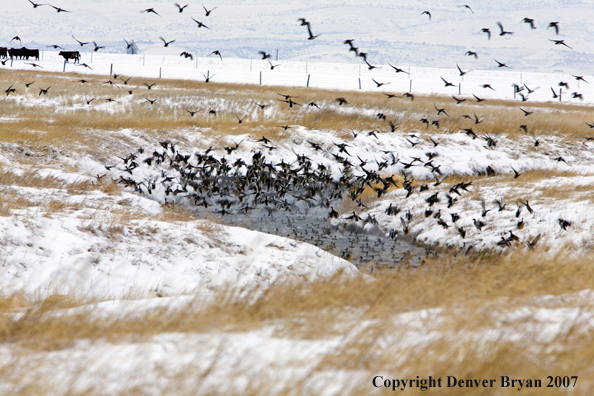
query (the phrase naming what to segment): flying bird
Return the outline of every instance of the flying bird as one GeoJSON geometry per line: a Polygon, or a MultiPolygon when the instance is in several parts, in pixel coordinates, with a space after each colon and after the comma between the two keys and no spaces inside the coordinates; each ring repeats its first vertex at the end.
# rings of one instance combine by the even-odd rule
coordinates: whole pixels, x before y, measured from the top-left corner
{"type": "Polygon", "coordinates": [[[389,84],[389,82],[387,83],[381,83],[372,78],[372,81],[377,85],[377,89],[378,88],[384,85],[389,84]]]}
{"type": "Polygon", "coordinates": [[[94,46],[94,47],[93,51],[96,52],[100,49],[105,48],[105,46],[98,46],[96,42],[93,42],[94,46]]]}
{"type": "Polygon", "coordinates": [[[28,0],[33,6],[33,8],[36,8],[40,6],[47,5],[45,4],[39,4],[32,2],[34,1],[28,0]]]}
{"type": "Polygon", "coordinates": [[[481,32],[486,33],[487,33],[488,37],[488,39],[489,41],[491,37],[491,33],[489,28],[483,28],[481,31],[481,32]]]}
{"type": "Polygon", "coordinates": [[[185,8],[188,7],[188,4],[184,5],[185,6],[181,6],[177,3],[174,3],[174,6],[178,8],[180,14],[181,13],[182,13],[185,8]]]}
{"type": "Polygon", "coordinates": [[[176,41],[175,39],[170,41],[166,41],[163,37],[160,36],[159,38],[164,42],[164,47],[168,47],[168,45],[176,41]]]}
{"type": "Polygon", "coordinates": [[[445,85],[445,87],[452,86],[450,87],[455,87],[455,85],[453,83],[449,82],[442,77],[440,77],[444,83],[445,85]]]}
{"type": "Polygon", "coordinates": [[[501,31],[500,36],[504,36],[508,34],[512,35],[513,33],[514,32],[505,31],[501,23],[499,22],[497,22],[497,24],[499,27],[501,31]]]}
{"type": "Polygon", "coordinates": [[[478,59],[478,54],[476,52],[472,51],[468,51],[464,54],[467,56],[474,56],[475,59],[478,59]]]}
{"type": "Polygon", "coordinates": [[[19,36],[15,36],[9,41],[17,40],[15,41],[19,41],[20,44],[21,42],[21,40],[19,36]]]}
{"type": "Polygon", "coordinates": [[[525,18],[521,21],[524,23],[530,24],[532,30],[536,29],[535,25],[534,24],[534,19],[529,18],[525,18]]]}
{"type": "Polygon", "coordinates": [[[494,59],[495,61],[498,65],[498,67],[502,68],[505,67],[509,68],[509,66],[508,66],[504,63],[502,63],[494,59]]]}
{"type": "Polygon", "coordinates": [[[160,14],[156,12],[154,8],[150,8],[146,9],[140,12],[143,13],[153,13],[159,16],[160,16],[160,14]]]}
{"type": "Polygon", "coordinates": [[[565,40],[553,40],[549,39],[549,41],[554,42],[555,45],[561,45],[565,46],[570,49],[574,49],[573,48],[567,45],[564,41],[565,40]]]}
{"type": "Polygon", "coordinates": [[[81,47],[87,44],[89,44],[92,42],[82,42],[77,39],[72,35],[72,38],[79,43],[81,47]]]}
{"type": "Polygon", "coordinates": [[[210,28],[201,22],[196,20],[192,17],[192,20],[197,23],[197,27],[200,28],[204,27],[205,28],[210,29],[210,28]]]}
{"type": "Polygon", "coordinates": [[[270,65],[270,69],[273,70],[274,70],[275,67],[280,66],[280,64],[273,65],[270,61],[269,59],[268,61],[270,65]]]}
{"type": "Polygon", "coordinates": [[[211,55],[218,55],[222,61],[222,56],[219,50],[216,50],[212,52],[208,55],[210,56],[211,55]]]}
{"type": "Polygon", "coordinates": [[[309,35],[308,40],[312,40],[318,37],[320,35],[313,35],[311,30],[311,26],[309,22],[307,23],[307,27],[309,35]]]}
{"type": "Polygon", "coordinates": [[[558,27],[559,22],[550,22],[547,28],[554,28],[557,36],[559,33],[559,25],[558,27]]]}
{"type": "Polygon", "coordinates": [[[63,49],[61,46],[57,45],[47,45],[47,47],[50,47],[56,49],[63,49]]]}
{"type": "Polygon", "coordinates": [[[467,9],[471,11],[474,15],[474,12],[470,6],[465,4],[466,5],[460,5],[457,7],[462,7],[467,9]]]}
{"type": "Polygon", "coordinates": [[[205,16],[208,17],[211,13],[213,11],[218,7],[215,7],[210,10],[208,10],[203,4],[203,7],[205,11],[205,16]]]}
{"type": "Polygon", "coordinates": [[[423,15],[425,14],[428,15],[430,21],[431,19],[431,13],[429,11],[425,11],[420,14],[423,15]]]}
{"type": "Polygon", "coordinates": [[[271,55],[266,53],[265,51],[258,51],[258,53],[262,56],[262,60],[263,60],[267,59],[271,57],[271,55]]]}
{"type": "Polygon", "coordinates": [[[59,7],[56,7],[50,4],[47,4],[51,7],[55,9],[58,13],[63,12],[68,12],[68,13],[71,11],[68,11],[59,7]]]}
{"type": "Polygon", "coordinates": [[[456,64],[457,67],[459,71],[461,77],[462,76],[463,76],[469,72],[466,72],[462,71],[462,69],[456,64]]]}
{"type": "Polygon", "coordinates": [[[183,56],[187,59],[188,58],[190,58],[192,60],[194,59],[193,55],[190,53],[186,51],[185,51],[181,53],[180,52],[180,57],[183,56]]]}
{"type": "Polygon", "coordinates": [[[390,64],[389,63],[390,67],[392,67],[395,71],[395,73],[399,73],[401,72],[406,74],[410,74],[404,70],[394,66],[390,64]]]}

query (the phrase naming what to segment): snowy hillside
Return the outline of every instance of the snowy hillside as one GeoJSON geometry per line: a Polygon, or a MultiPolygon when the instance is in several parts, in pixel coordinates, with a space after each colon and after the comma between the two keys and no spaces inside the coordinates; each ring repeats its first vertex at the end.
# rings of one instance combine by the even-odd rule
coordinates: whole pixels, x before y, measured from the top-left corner
{"type": "MultiPolygon", "coordinates": [[[[587,74],[594,59],[592,19],[594,12],[589,1],[534,1],[518,3],[510,0],[495,2],[470,2],[472,11],[451,0],[438,2],[418,1],[396,4],[392,1],[358,2],[315,1],[263,2],[225,0],[203,5],[213,12],[207,17],[201,3],[192,3],[180,13],[171,1],[88,1],[62,0],[58,6],[69,11],[58,13],[47,5],[34,9],[27,0],[2,0],[0,10],[1,25],[0,44],[9,46],[11,38],[18,34],[24,46],[44,48],[48,45],[59,45],[67,49],[82,49],[71,36],[85,42],[95,41],[106,48],[99,51],[122,53],[126,47],[123,39],[136,41],[144,54],[178,54],[183,51],[189,51],[203,57],[216,50],[231,58],[258,59],[258,51],[265,51],[280,60],[335,62],[361,64],[362,60],[354,56],[342,42],[351,38],[362,53],[366,51],[370,63],[433,67],[454,67],[457,63],[465,69],[493,69],[497,67],[494,59],[507,63],[516,70],[587,74]],[[306,26],[300,26],[297,18],[306,18],[311,24],[313,34],[320,36],[309,41],[306,26]],[[498,20],[514,35],[499,36],[498,20]],[[550,22],[559,22],[559,35],[548,27],[550,22]],[[163,47],[160,37],[176,41],[167,48],[163,47]],[[552,43],[553,39],[564,40],[572,49],[552,43]],[[478,60],[464,55],[469,50],[478,52],[478,60]],[[524,18],[534,19],[535,29],[522,22],[524,18]],[[161,15],[140,12],[150,7],[161,15]],[[488,40],[483,28],[491,29],[492,39],[488,40]],[[191,18],[203,23],[210,29],[200,28],[191,18]],[[425,11],[431,12],[431,19],[420,14],[425,11]]],[[[91,43],[82,50],[92,51],[91,43]]]]}

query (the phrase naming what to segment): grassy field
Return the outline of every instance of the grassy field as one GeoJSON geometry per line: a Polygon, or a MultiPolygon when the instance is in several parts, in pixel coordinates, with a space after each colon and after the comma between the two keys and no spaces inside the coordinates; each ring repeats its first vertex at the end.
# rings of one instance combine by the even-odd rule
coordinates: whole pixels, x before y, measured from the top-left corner
{"type": "MultiPolygon", "coordinates": [[[[42,373],[44,365],[28,356],[64,351],[83,341],[108,344],[149,343],[157,336],[170,333],[231,335],[272,328],[272,337],[295,341],[341,339],[312,369],[278,390],[273,371],[263,372],[241,392],[230,388],[201,389],[199,383],[219,368],[215,363],[168,379],[165,394],[322,394],[311,382],[321,373],[342,373],[338,389],[341,394],[368,394],[388,392],[371,386],[372,377],[401,378],[453,376],[466,379],[501,378],[540,378],[546,387],[546,376],[580,376],[575,389],[522,389],[522,395],[561,394],[588,395],[594,386],[594,352],[591,345],[593,308],[590,290],[594,282],[594,272],[588,267],[594,256],[587,250],[579,256],[564,250],[551,254],[544,249],[511,248],[504,253],[460,251],[452,248],[435,247],[427,251],[423,266],[388,271],[369,268],[366,274],[350,280],[340,276],[311,283],[279,283],[268,288],[249,290],[238,299],[236,290],[220,288],[206,301],[199,296],[185,296],[185,303],[114,317],[99,315],[98,300],[86,300],[56,291],[52,296],[37,299],[21,294],[0,295],[0,343],[12,351],[0,364],[0,384],[7,384],[17,394],[104,394],[103,383],[90,381],[84,392],[72,391],[76,376],[61,384],[31,380],[30,373],[42,373]]],[[[173,140],[189,144],[188,135],[195,131],[214,138],[246,134],[256,139],[264,135],[277,141],[291,140],[291,132],[278,126],[295,125],[334,133],[345,140],[353,139],[351,130],[388,132],[392,121],[400,133],[439,130],[419,123],[421,117],[437,118],[435,107],[446,107],[449,115],[440,125],[439,133],[457,132],[475,124],[461,115],[478,115],[482,132],[520,138],[526,134],[518,128],[529,121],[528,131],[538,137],[555,137],[569,144],[581,144],[589,132],[583,121],[591,122],[591,108],[566,104],[534,103],[521,107],[536,113],[526,118],[515,103],[493,101],[477,104],[469,100],[459,105],[447,97],[390,98],[381,93],[336,92],[298,88],[250,86],[183,81],[131,79],[128,84],[103,76],[84,77],[73,75],[0,70],[0,86],[3,90],[12,84],[18,93],[0,97],[0,155],[12,165],[0,165],[0,216],[24,222],[34,208],[37,215],[57,217],[81,209],[110,211],[111,203],[95,199],[91,193],[98,190],[117,200],[123,188],[107,178],[94,179],[76,158],[85,155],[107,162],[137,148],[138,136],[156,141],[173,140]],[[89,176],[77,179],[47,175],[47,169],[89,176]],[[301,106],[289,107],[278,93],[292,95],[301,106]],[[30,189],[47,192],[43,199],[29,193],[30,189]],[[337,97],[345,97],[349,104],[338,106],[337,97]],[[386,115],[386,120],[377,119],[378,111],[386,115]],[[306,106],[312,101],[323,110],[306,106]],[[45,96],[38,89],[51,87],[45,96]],[[144,84],[157,83],[150,91],[144,84]],[[26,89],[24,82],[36,82],[26,89]]],[[[111,222],[104,223],[116,233],[132,219],[183,222],[197,220],[192,212],[170,205],[158,217],[144,214],[134,208],[111,210],[111,222]]],[[[504,174],[493,178],[472,178],[482,188],[499,188],[515,183],[533,184],[558,177],[572,177],[580,173],[550,171],[526,173],[520,180],[504,174]]],[[[570,189],[550,185],[539,192],[549,199],[560,199],[580,194],[591,202],[592,194],[588,186],[570,189]]],[[[477,395],[506,394],[511,390],[497,387],[492,389],[432,389],[433,394],[477,395]]],[[[140,385],[119,394],[145,394],[148,390],[140,385]]],[[[453,176],[444,183],[456,183],[465,178],[453,176]]],[[[376,198],[369,192],[364,201],[371,204],[376,198]]],[[[509,200],[520,199],[510,191],[509,200]]]]}

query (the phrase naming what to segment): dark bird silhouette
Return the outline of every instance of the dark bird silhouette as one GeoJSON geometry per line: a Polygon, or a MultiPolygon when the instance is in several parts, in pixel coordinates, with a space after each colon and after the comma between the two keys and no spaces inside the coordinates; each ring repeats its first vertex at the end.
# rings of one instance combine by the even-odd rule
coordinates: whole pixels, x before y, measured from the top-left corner
{"type": "Polygon", "coordinates": [[[589,82],[585,80],[583,76],[579,76],[573,75],[571,76],[573,77],[577,80],[575,81],[582,81],[586,83],[587,83],[589,82]]]}
{"type": "Polygon", "coordinates": [[[556,35],[560,34],[559,33],[559,25],[558,27],[559,22],[550,22],[547,28],[547,29],[552,28],[556,29],[555,30],[556,35]]]}
{"type": "Polygon", "coordinates": [[[479,119],[477,115],[474,113],[473,112],[474,119],[474,123],[475,125],[481,123],[482,121],[482,119],[479,119]]]}
{"type": "Polygon", "coordinates": [[[21,40],[19,36],[15,36],[9,41],[19,41],[20,44],[21,42],[21,40]]]}
{"type": "Polygon", "coordinates": [[[185,6],[181,6],[177,3],[174,3],[174,6],[178,8],[180,14],[181,13],[182,13],[185,8],[188,7],[188,4],[184,5],[185,6]]]}
{"type": "Polygon", "coordinates": [[[25,83],[26,88],[30,88],[28,87],[30,86],[36,81],[33,81],[29,83],[25,83]]]}
{"type": "Polygon", "coordinates": [[[16,89],[12,88],[14,86],[12,85],[8,87],[4,92],[5,92],[7,96],[11,93],[17,93],[16,89]]]}
{"type": "Polygon", "coordinates": [[[262,56],[262,60],[268,59],[272,56],[271,55],[266,53],[265,51],[258,51],[258,53],[262,56]]]}
{"type": "Polygon", "coordinates": [[[558,221],[559,221],[560,226],[563,231],[567,230],[567,226],[568,227],[572,225],[572,223],[566,220],[560,218],[558,221]]]}
{"type": "Polygon", "coordinates": [[[176,41],[175,39],[170,41],[166,41],[163,37],[160,36],[159,38],[163,41],[164,45],[164,47],[168,47],[168,45],[176,41]]]}
{"type": "Polygon", "coordinates": [[[145,98],[147,102],[148,101],[151,105],[155,105],[154,104],[157,100],[158,99],[153,99],[145,98]]]}
{"type": "Polygon", "coordinates": [[[486,101],[486,99],[479,98],[479,97],[474,94],[473,93],[473,97],[476,99],[477,103],[479,102],[486,101]]]}
{"type": "Polygon", "coordinates": [[[209,10],[203,5],[203,7],[205,11],[205,15],[206,17],[210,16],[211,12],[215,10],[218,7],[215,7],[209,10]]]}
{"type": "Polygon", "coordinates": [[[527,129],[527,125],[523,124],[524,125],[520,125],[519,130],[523,130],[526,133],[528,133],[527,129]]]}
{"type": "Polygon", "coordinates": [[[52,86],[49,86],[45,89],[40,88],[39,96],[43,95],[42,94],[46,95],[51,87],[52,86]]]}
{"type": "Polygon", "coordinates": [[[462,71],[462,70],[456,63],[456,65],[458,69],[460,74],[459,74],[461,77],[468,73],[469,72],[462,71]]]}
{"type": "Polygon", "coordinates": [[[491,36],[491,32],[489,28],[483,28],[480,32],[487,33],[488,37],[488,40],[490,40],[491,36]]]}
{"type": "Polygon", "coordinates": [[[133,40],[130,42],[128,42],[124,37],[123,41],[124,40],[126,44],[126,48],[128,49],[132,48],[132,47],[134,44],[134,40],[133,40]]]}
{"type": "Polygon", "coordinates": [[[373,65],[371,65],[366,59],[365,62],[367,64],[368,68],[368,70],[371,70],[377,67],[373,65]]]}
{"type": "Polygon", "coordinates": [[[527,111],[522,108],[518,108],[524,113],[524,116],[528,116],[532,114],[533,114],[533,112],[527,111]]]}
{"type": "Polygon", "coordinates": [[[559,96],[556,92],[551,86],[550,88],[552,92],[554,100],[555,99],[559,98],[559,96]]]}
{"type": "Polygon", "coordinates": [[[25,62],[25,64],[27,64],[31,65],[35,68],[43,68],[43,67],[35,63],[31,63],[25,62]]]}
{"type": "Polygon", "coordinates": [[[82,42],[77,39],[72,35],[72,38],[79,43],[81,47],[87,44],[90,44],[90,42],[82,42]]]}
{"type": "Polygon", "coordinates": [[[566,87],[564,88],[569,89],[569,86],[567,82],[564,82],[562,81],[558,83],[558,86],[561,87],[566,87]]]}
{"type": "Polygon", "coordinates": [[[474,15],[474,12],[470,6],[465,4],[466,5],[460,5],[457,7],[462,7],[467,9],[471,11],[474,15]]]}
{"type": "Polygon", "coordinates": [[[572,94],[572,98],[577,99],[583,100],[583,96],[582,94],[577,92],[573,92],[572,94]]]}
{"type": "Polygon", "coordinates": [[[446,111],[445,108],[437,108],[434,104],[435,110],[436,108],[437,114],[438,116],[443,113],[444,114],[449,117],[449,116],[446,111]]]}
{"type": "Polygon", "coordinates": [[[423,12],[419,15],[424,15],[424,14],[428,15],[430,21],[432,17],[430,12],[429,11],[425,11],[423,12]]]}
{"type": "Polygon", "coordinates": [[[192,17],[192,19],[196,24],[197,22],[197,27],[200,28],[204,27],[205,28],[210,29],[210,28],[201,22],[196,20],[192,17]]]}
{"type": "Polygon", "coordinates": [[[404,93],[403,96],[403,97],[410,98],[412,102],[413,100],[414,102],[414,94],[410,93],[406,92],[408,93],[404,93]]]}
{"type": "Polygon", "coordinates": [[[343,105],[348,104],[348,102],[345,98],[341,97],[337,98],[336,101],[340,104],[338,105],[343,105]]]}
{"type": "Polygon", "coordinates": [[[494,91],[495,91],[493,87],[489,84],[484,84],[482,85],[481,86],[481,87],[486,89],[490,89],[494,91]]]}
{"type": "Polygon", "coordinates": [[[510,34],[508,35],[513,35],[513,32],[505,31],[501,23],[499,22],[497,22],[498,27],[499,26],[501,33],[500,31],[500,36],[504,36],[510,34]]]}
{"type": "Polygon", "coordinates": [[[456,101],[456,104],[460,104],[464,102],[465,101],[467,100],[465,99],[461,99],[454,96],[451,97],[456,101]]]}
{"type": "Polygon", "coordinates": [[[238,124],[242,124],[243,120],[244,120],[248,117],[246,116],[242,117],[244,118],[240,118],[240,117],[236,115],[236,117],[238,120],[238,124]]]}
{"type": "Polygon", "coordinates": [[[476,52],[472,51],[467,51],[465,54],[465,56],[474,56],[475,59],[478,59],[478,54],[476,52]]]}
{"type": "Polygon", "coordinates": [[[270,69],[273,70],[277,67],[281,65],[279,64],[273,65],[270,61],[269,59],[268,61],[270,65],[270,69]]]}
{"type": "Polygon", "coordinates": [[[149,84],[145,83],[144,83],[145,87],[146,85],[148,89],[151,90],[154,85],[155,87],[156,83],[149,84]]]}
{"type": "Polygon", "coordinates": [[[96,42],[93,41],[94,48],[93,51],[96,52],[100,49],[102,49],[106,47],[104,46],[98,46],[96,42]]]}
{"type": "Polygon", "coordinates": [[[511,170],[512,169],[514,173],[514,178],[518,178],[521,174],[522,173],[517,172],[514,168],[510,166],[511,170]]]}
{"type": "Polygon", "coordinates": [[[47,45],[47,47],[50,47],[56,49],[62,49],[64,48],[58,45],[47,45]]]}
{"type": "Polygon", "coordinates": [[[402,69],[396,67],[390,64],[388,65],[390,66],[394,69],[396,73],[400,73],[401,72],[406,74],[410,74],[409,73],[402,69]]]}
{"type": "Polygon", "coordinates": [[[199,111],[193,111],[186,109],[186,111],[191,115],[189,116],[194,117],[194,115],[199,111]]]}
{"type": "Polygon", "coordinates": [[[504,63],[502,63],[494,59],[495,61],[498,65],[498,67],[502,68],[505,67],[509,68],[509,66],[504,63]]]}
{"type": "Polygon", "coordinates": [[[216,50],[212,52],[208,55],[210,56],[211,55],[218,55],[222,61],[222,56],[219,50],[216,50]]]}
{"type": "Polygon", "coordinates": [[[445,87],[450,87],[448,86],[455,87],[455,85],[453,83],[449,82],[442,77],[440,77],[444,83],[445,85],[445,87]]]}
{"type": "Polygon", "coordinates": [[[378,88],[384,85],[388,84],[390,83],[381,83],[372,78],[372,81],[377,85],[377,89],[378,88]]]}
{"type": "Polygon", "coordinates": [[[186,51],[185,51],[181,53],[180,52],[180,57],[183,56],[187,59],[188,58],[192,60],[194,59],[193,55],[190,53],[186,51]]]}
{"type": "Polygon", "coordinates": [[[203,75],[205,79],[205,83],[211,82],[210,81],[214,75],[215,74],[211,75],[207,71],[207,75],[203,75]]]}
{"type": "Polygon", "coordinates": [[[309,35],[308,40],[313,40],[318,37],[319,37],[319,33],[318,35],[313,35],[313,34],[311,30],[311,25],[308,21],[307,25],[308,33],[309,35]]]}
{"type": "Polygon", "coordinates": [[[573,48],[567,45],[564,41],[565,40],[553,40],[549,39],[549,41],[554,42],[555,45],[561,45],[565,46],[570,49],[574,49],[573,48]]]}
{"type": "Polygon", "coordinates": [[[161,15],[157,13],[154,8],[149,8],[147,9],[146,9],[140,12],[143,13],[153,13],[159,16],[161,15]]]}
{"type": "Polygon", "coordinates": [[[33,6],[33,8],[36,8],[40,6],[47,5],[45,4],[39,4],[32,2],[34,1],[28,0],[33,6]]]}
{"type": "Polygon", "coordinates": [[[521,21],[524,23],[526,23],[530,25],[531,29],[536,29],[536,28],[534,24],[534,19],[529,18],[525,18],[521,21]]]}
{"type": "Polygon", "coordinates": [[[541,234],[539,234],[531,241],[526,242],[526,244],[529,249],[533,249],[536,245],[540,239],[541,238],[541,234]]]}
{"type": "Polygon", "coordinates": [[[50,4],[47,4],[51,7],[55,9],[58,13],[62,12],[66,12],[68,13],[71,11],[68,11],[59,7],[56,7],[50,4]]]}

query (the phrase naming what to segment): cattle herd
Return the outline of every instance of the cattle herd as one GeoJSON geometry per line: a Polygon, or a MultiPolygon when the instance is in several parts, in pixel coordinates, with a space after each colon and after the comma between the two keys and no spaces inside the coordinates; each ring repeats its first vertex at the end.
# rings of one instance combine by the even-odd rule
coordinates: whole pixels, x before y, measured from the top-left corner
{"type": "Polygon", "coordinates": [[[5,58],[18,59],[24,59],[28,60],[33,57],[35,60],[39,60],[39,49],[28,49],[24,47],[20,48],[11,48],[9,49],[5,47],[0,47],[0,58],[7,59],[5,58]]]}

